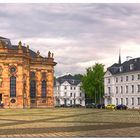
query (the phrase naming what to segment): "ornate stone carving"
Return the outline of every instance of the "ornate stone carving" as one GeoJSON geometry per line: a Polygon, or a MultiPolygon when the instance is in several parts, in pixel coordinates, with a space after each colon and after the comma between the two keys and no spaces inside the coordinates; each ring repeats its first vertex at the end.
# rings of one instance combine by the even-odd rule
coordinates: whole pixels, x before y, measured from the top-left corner
{"type": "Polygon", "coordinates": [[[17,70],[16,66],[13,65],[9,67],[9,71],[11,75],[15,75],[17,71],[17,70]]]}
{"type": "Polygon", "coordinates": [[[18,46],[19,49],[22,49],[22,43],[23,42],[19,41],[18,46]]]}

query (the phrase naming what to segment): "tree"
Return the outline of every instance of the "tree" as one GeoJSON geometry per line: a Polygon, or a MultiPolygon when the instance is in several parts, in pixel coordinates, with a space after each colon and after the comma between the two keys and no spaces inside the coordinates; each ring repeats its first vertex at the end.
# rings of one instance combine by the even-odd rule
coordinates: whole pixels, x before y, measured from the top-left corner
{"type": "Polygon", "coordinates": [[[73,76],[77,79],[80,79],[81,80],[83,76],[82,74],[76,74],[73,76]]]}
{"type": "Polygon", "coordinates": [[[84,90],[86,94],[86,96],[87,96],[93,99],[95,103],[102,103],[103,98],[104,86],[104,80],[103,82],[105,72],[104,71],[104,65],[102,64],[96,63],[95,65],[86,69],[86,74],[84,74],[81,80],[82,80],[82,87],[84,90]]]}

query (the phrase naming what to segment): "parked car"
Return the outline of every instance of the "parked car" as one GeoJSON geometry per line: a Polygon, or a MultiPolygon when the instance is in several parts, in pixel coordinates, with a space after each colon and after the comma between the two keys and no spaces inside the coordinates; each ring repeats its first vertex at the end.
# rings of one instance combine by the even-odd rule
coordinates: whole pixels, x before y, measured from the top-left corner
{"type": "Polygon", "coordinates": [[[72,107],[72,104],[67,104],[67,107],[72,107]]]}
{"type": "Polygon", "coordinates": [[[96,104],[94,103],[88,103],[84,106],[87,108],[96,108],[96,104]]]}
{"type": "Polygon", "coordinates": [[[116,106],[116,109],[122,110],[126,110],[127,108],[127,106],[122,104],[120,104],[116,106]]]}
{"type": "Polygon", "coordinates": [[[109,104],[104,108],[109,109],[116,109],[116,106],[113,104],[109,104]]]}
{"type": "Polygon", "coordinates": [[[73,104],[72,107],[82,107],[82,105],[80,104],[73,104]]]}
{"type": "Polygon", "coordinates": [[[61,104],[60,107],[66,107],[66,105],[65,104],[61,104]]]}
{"type": "Polygon", "coordinates": [[[105,107],[105,105],[103,104],[97,104],[96,107],[98,109],[104,109],[105,107]]]}
{"type": "Polygon", "coordinates": [[[58,107],[61,107],[60,103],[59,105],[55,105],[56,109],[58,107]]]}

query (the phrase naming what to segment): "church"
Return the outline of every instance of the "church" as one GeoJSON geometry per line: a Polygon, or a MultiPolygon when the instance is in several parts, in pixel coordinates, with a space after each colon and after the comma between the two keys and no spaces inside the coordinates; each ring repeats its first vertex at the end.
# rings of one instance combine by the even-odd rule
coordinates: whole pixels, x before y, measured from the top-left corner
{"type": "Polygon", "coordinates": [[[19,41],[18,45],[12,45],[10,40],[8,38],[0,37],[0,101],[3,105],[3,108],[42,108],[53,107],[54,105],[53,89],[54,79],[54,67],[57,63],[54,60],[54,54],[49,51],[46,58],[41,56],[39,51],[35,52],[30,49],[29,50],[29,45],[25,46],[24,44],[23,46],[21,41],[19,41]]]}

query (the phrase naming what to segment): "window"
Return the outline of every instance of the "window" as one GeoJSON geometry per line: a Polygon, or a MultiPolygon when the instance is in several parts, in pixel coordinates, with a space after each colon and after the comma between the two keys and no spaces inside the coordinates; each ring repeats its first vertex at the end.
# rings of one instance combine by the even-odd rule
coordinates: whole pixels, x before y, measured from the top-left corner
{"type": "Polygon", "coordinates": [[[70,97],[72,97],[72,93],[70,93],[70,97]]]}
{"type": "Polygon", "coordinates": [[[116,87],[116,94],[118,94],[118,87],[116,87]]]}
{"type": "Polygon", "coordinates": [[[36,96],[36,82],[37,81],[33,80],[30,82],[30,96],[31,98],[35,98],[36,96]]]}
{"type": "Polygon", "coordinates": [[[128,81],[128,76],[126,76],[126,81],[128,81]]]}
{"type": "Polygon", "coordinates": [[[128,98],[126,98],[126,105],[128,105],[128,98]]]}
{"type": "Polygon", "coordinates": [[[42,98],[44,98],[46,97],[46,81],[44,79],[42,82],[42,96],[41,94],[42,98]]]}
{"type": "Polygon", "coordinates": [[[67,100],[65,98],[64,100],[64,104],[66,105],[67,104],[67,100]]]}
{"type": "Polygon", "coordinates": [[[108,92],[110,95],[111,91],[110,87],[108,87],[108,88],[108,92]]]}
{"type": "Polygon", "coordinates": [[[134,80],[134,75],[132,75],[132,80],[134,80]]]}
{"type": "Polygon", "coordinates": [[[81,98],[81,94],[80,92],[80,96],[81,98]]]}
{"type": "Polygon", "coordinates": [[[138,74],[138,80],[140,80],[140,74],[138,74]]]}
{"type": "Polygon", "coordinates": [[[10,69],[10,73],[13,74],[16,72],[16,67],[14,66],[13,65],[10,69]]]}
{"type": "Polygon", "coordinates": [[[72,86],[71,89],[72,91],[72,86]]]}
{"type": "Polygon", "coordinates": [[[110,77],[108,80],[108,83],[110,83],[110,77]]]}
{"type": "Polygon", "coordinates": [[[121,77],[121,82],[123,82],[123,77],[121,77]]]}
{"type": "Polygon", "coordinates": [[[70,104],[72,105],[72,100],[70,100],[70,104]]]}
{"type": "Polygon", "coordinates": [[[126,93],[128,93],[128,86],[126,86],[126,93]]]}
{"type": "Polygon", "coordinates": [[[82,104],[82,100],[80,100],[80,104],[82,104]]]}
{"type": "Polygon", "coordinates": [[[132,85],[132,93],[134,93],[134,85],[132,85]]]}
{"type": "Polygon", "coordinates": [[[134,64],[130,64],[130,70],[133,70],[134,68],[134,64]]]}
{"type": "Polygon", "coordinates": [[[123,87],[121,85],[121,93],[123,93],[123,87]]]}
{"type": "Polygon", "coordinates": [[[118,81],[118,77],[116,77],[116,84],[118,81]]]}
{"type": "Polygon", "coordinates": [[[71,80],[71,81],[73,84],[75,80],[71,80]]]}
{"type": "Polygon", "coordinates": [[[138,105],[140,105],[140,97],[136,98],[138,99],[138,105]]]}
{"type": "Polygon", "coordinates": [[[121,104],[123,104],[123,98],[121,98],[121,104]]]}
{"type": "Polygon", "coordinates": [[[11,76],[10,79],[10,97],[16,97],[16,77],[15,76],[11,76]]]}
{"type": "Polygon", "coordinates": [[[132,98],[132,105],[134,105],[134,98],[132,98]]]}
{"type": "Polygon", "coordinates": [[[65,92],[64,95],[65,97],[67,94],[67,92],[65,92]]]}
{"type": "Polygon", "coordinates": [[[116,98],[116,105],[118,105],[118,98],[116,98]]]}
{"type": "Polygon", "coordinates": [[[140,92],[140,85],[138,85],[138,92],[140,92]]]}
{"type": "Polygon", "coordinates": [[[64,89],[67,89],[67,86],[64,86],[64,89]]]}
{"type": "Polygon", "coordinates": [[[74,91],[76,88],[77,87],[74,87],[74,91]]]}

